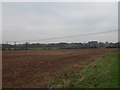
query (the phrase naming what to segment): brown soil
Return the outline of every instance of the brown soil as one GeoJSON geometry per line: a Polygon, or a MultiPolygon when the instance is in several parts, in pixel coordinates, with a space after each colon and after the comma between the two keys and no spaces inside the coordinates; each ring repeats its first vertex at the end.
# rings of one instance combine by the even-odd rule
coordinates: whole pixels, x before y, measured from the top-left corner
{"type": "Polygon", "coordinates": [[[3,51],[2,62],[2,70],[3,68],[2,75],[2,82],[3,88],[42,88],[49,87],[49,85],[53,80],[56,77],[60,77],[66,75],[70,72],[74,72],[75,68],[81,65],[82,66],[88,63],[97,58],[107,54],[115,50],[116,49],[75,49],[71,50],[71,49],[69,50],[37,50],[11,51],[3,51]]]}

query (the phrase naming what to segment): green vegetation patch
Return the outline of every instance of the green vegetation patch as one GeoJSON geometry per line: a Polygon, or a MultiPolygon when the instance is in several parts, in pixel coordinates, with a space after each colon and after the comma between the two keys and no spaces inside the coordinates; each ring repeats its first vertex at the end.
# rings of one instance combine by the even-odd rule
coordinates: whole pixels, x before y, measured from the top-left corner
{"type": "Polygon", "coordinates": [[[28,48],[28,50],[58,50],[60,48],[54,47],[45,47],[41,48],[28,48]]]}
{"type": "Polygon", "coordinates": [[[96,60],[85,66],[78,68],[78,72],[73,73],[66,77],[58,78],[57,77],[53,83],[52,82],[51,88],[118,88],[118,55],[120,55],[120,53],[115,52],[113,53],[112,53],[106,56],[100,58],[96,60]]]}

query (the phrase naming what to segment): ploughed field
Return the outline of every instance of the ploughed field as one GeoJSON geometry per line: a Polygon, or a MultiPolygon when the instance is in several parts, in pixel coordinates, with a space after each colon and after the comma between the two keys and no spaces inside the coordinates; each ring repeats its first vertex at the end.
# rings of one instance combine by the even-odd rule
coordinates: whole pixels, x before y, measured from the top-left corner
{"type": "Polygon", "coordinates": [[[75,72],[76,70],[76,68],[89,63],[93,60],[95,60],[95,59],[105,55],[116,50],[117,49],[69,49],[65,50],[28,50],[10,51],[3,51],[2,54],[2,75],[2,82],[3,88],[45,88],[45,87],[49,88],[51,86],[49,86],[56,77],[59,78],[63,77],[61,76],[65,76],[69,75],[70,72],[75,72]]]}

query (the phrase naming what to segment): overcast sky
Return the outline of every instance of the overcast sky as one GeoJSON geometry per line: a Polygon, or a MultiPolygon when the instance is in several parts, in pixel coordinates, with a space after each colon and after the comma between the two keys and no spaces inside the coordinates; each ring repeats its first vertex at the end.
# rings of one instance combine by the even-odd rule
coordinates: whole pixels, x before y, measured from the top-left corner
{"type": "Polygon", "coordinates": [[[45,43],[60,42],[87,42],[93,40],[101,41],[104,42],[108,41],[109,42],[116,42],[118,41],[118,37],[117,32],[107,33],[87,36],[87,35],[69,38],[56,39],[48,40],[41,40],[43,39],[47,39],[49,38],[69,36],[83,34],[101,32],[112,30],[117,30],[118,26],[118,3],[112,2],[105,3],[95,2],[97,3],[88,2],[82,3],[84,2],[72,3],[66,2],[60,3],[61,2],[53,3],[54,2],[48,3],[39,2],[33,3],[34,2],[28,3],[24,3],[26,2],[21,3],[17,2],[19,3],[3,3],[2,7],[2,11],[3,17],[2,16],[3,32],[2,31],[3,38],[3,42],[4,44],[7,40],[11,43],[16,40],[19,44],[21,42],[20,41],[45,43]]]}

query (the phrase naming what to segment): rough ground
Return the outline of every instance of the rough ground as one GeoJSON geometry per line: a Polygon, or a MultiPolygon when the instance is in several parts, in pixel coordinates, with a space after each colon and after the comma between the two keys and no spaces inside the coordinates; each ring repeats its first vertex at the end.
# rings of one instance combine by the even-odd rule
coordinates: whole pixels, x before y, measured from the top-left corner
{"type": "Polygon", "coordinates": [[[90,62],[96,58],[100,57],[109,53],[115,50],[116,49],[75,49],[71,50],[72,49],[68,50],[33,50],[9,51],[3,51],[2,62],[3,76],[2,80],[3,88],[42,88],[49,87],[49,85],[55,77],[59,77],[59,78],[64,75],[66,75],[67,77],[68,72],[74,72],[75,70],[78,66],[84,65],[90,62]]]}

